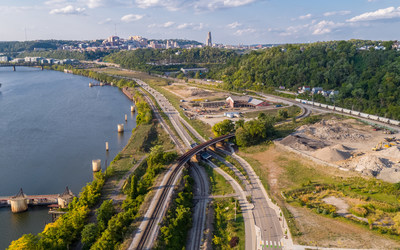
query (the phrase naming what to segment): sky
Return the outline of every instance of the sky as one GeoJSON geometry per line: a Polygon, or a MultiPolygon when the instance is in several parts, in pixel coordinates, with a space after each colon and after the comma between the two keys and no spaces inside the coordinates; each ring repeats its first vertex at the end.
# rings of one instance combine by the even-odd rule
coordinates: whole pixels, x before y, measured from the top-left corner
{"type": "Polygon", "coordinates": [[[200,0],[0,0],[0,41],[18,41],[48,39],[81,40],[104,39],[115,34],[122,38],[137,35],[150,39],[188,39],[205,43],[208,30],[212,33],[213,43],[236,45],[241,44],[257,44],[298,43],[322,41],[358,39],[383,40],[400,40],[399,28],[400,22],[400,0],[386,0],[200,0]]]}

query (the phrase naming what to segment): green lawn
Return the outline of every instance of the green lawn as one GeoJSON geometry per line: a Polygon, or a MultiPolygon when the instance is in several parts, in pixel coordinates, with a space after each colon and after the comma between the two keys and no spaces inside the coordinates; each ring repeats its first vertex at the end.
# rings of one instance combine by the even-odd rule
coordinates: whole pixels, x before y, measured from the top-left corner
{"type": "Polygon", "coordinates": [[[209,177],[210,182],[211,186],[210,185],[212,195],[221,195],[231,194],[235,193],[231,185],[223,176],[218,173],[208,165],[204,163],[200,162],[201,167],[204,167],[209,177]]]}

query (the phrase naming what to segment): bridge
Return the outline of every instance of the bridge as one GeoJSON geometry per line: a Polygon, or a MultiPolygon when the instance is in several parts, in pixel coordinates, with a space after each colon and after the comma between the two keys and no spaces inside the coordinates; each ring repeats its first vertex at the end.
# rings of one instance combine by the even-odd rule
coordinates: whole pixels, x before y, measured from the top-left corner
{"type": "Polygon", "coordinates": [[[221,136],[210,140],[194,147],[186,152],[181,156],[177,159],[177,163],[172,166],[172,170],[169,175],[167,181],[163,187],[161,193],[156,201],[153,211],[152,211],[145,215],[146,219],[140,226],[137,232],[138,235],[135,238],[128,249],[151,249],[152,245],[154,241],[153,237],[159,229],[159,225],[166,211],[171,195],[174,185],[178,179],[183,168],[187,162],[208,147],[213,146],[217,143],[236,136],[233,134],[229,134],[227,135],[221,136]]]}
{"type": "Polygon", "coordinates": [[[23,192],[22,187],[16,195],[12,196],[4,196],[0,197],[0,207],[7,207],[11,206],[12,213],[16,213],[26,211],[28,208],[28,206],[44,206],[55,205],[62,208],[67,207],[69,202],[71,202],[74,196],[67,186],[63,194],[59,194],[37,195],[27,195],[23,192]]]}
{"type": "Polygon", "coordinates": [[[45,68],[43,67],[51,64],[30,63],[0,63],[0,67],[12,67],[14,72],[15,70],[16,72],[16,67],[40,67],[42,71],[45,68]]]}

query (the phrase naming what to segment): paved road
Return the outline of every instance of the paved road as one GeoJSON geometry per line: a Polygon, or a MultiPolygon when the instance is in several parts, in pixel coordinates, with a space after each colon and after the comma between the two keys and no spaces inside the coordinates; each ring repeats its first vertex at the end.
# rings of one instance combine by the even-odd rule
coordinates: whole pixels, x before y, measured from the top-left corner
{"type": "Polygon", "coordinates": [[[240,184],[224,171],[210,161],[205,162],[209,165],[226,179],[232,186],[239,197],[238,200],[241,207],[245,225],[245,249],[257,249],[256,244],[256,238],[255,223],[254,218],[252,214],[253,205],[248,202],[245,191],[241,188],[240,184]]]}

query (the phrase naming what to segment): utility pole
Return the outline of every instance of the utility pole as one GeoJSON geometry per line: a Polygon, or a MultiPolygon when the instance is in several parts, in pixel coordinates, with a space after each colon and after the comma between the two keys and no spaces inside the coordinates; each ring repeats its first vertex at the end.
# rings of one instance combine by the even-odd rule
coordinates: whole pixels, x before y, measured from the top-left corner
{"type": "Polygon", "coordinates": [[[234,206],[235,214],[235,222],[236,220],[236,208],[237,210],[236,205],[237,200],[235,198],[235,208],[234,206]]]}

